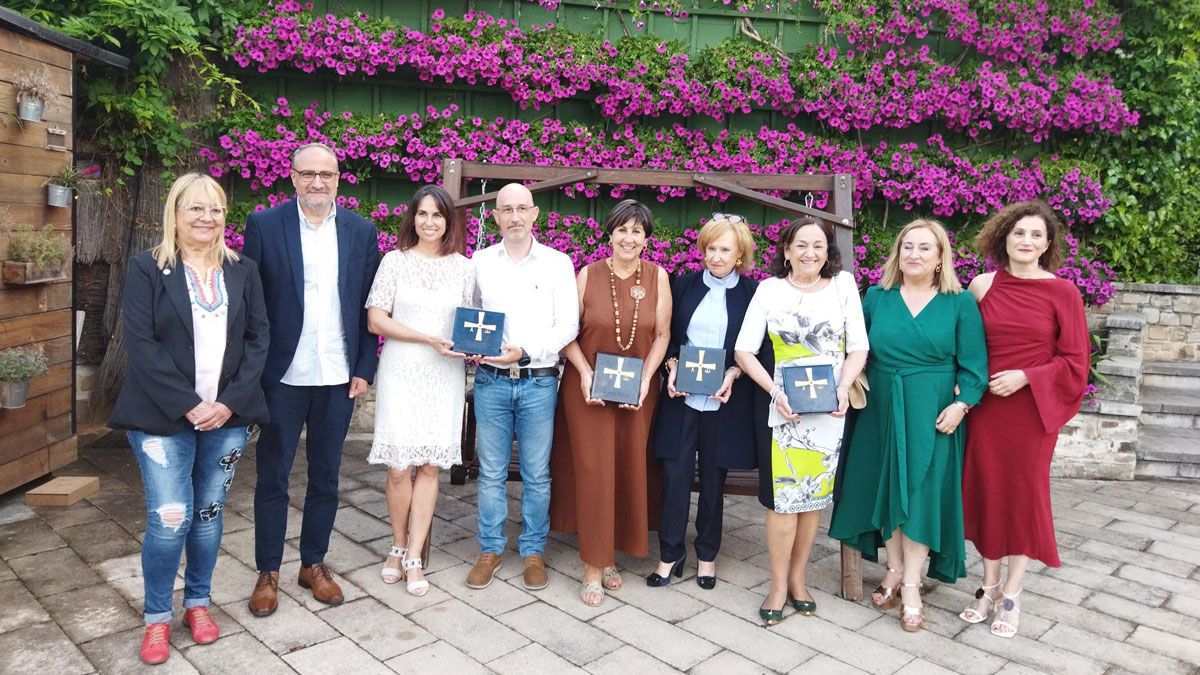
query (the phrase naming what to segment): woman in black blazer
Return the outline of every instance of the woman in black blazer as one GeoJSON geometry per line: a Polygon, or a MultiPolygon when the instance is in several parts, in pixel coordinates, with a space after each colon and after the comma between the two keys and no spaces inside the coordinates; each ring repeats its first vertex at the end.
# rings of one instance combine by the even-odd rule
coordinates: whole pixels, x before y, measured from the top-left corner
{"type": "Polygon", "coordinates": [[[148,513],[142,555],[145,596],[142,660],[149,664],[162,663],[169,655],[169,624],[173,616],[172,590],[182,551],[187,550],[184,592],[184,620],[197,644],[209,644],[218,638],[218,629],[209,613],[211,579],[221,538],[225,497],[248,437],[248,425],[267,421],[265,401],[260,382],[268,345],[268,330],[261,282],[255,264],[227,248],[224,242],[226,203],[224,191],[211,177],[193,173],[179,177],[171,187],[164,207],[162,243],[130,259],[122,296],[124,342],[130,365],[108,424],[126,430],[143,476],[148,513]]]}
{"type": "Polygon", "coordinates": [[[700,231],[697,244],[704,256],[704,269],[677,277],[672,286],[673,307],[671,336],[665,364],[667,374],[651,440],[655,458],[661,461],[662,474],[659,568],[647,577],[648,586],[667,586],[671,574],[681,577],[686,555],[684,543],[690,504],[690,495],[698,458],[700,490],[696,521],[695,549],[698,561],[697,584],[705,590],[716,587],[715,558],[719,550],[722,526],[723,486],[729,469],[754,469],[757,465],[757,444],[767,436],[754,430],[766,427],[766,400],[749,379],[740,379],[741,371],[734,364],[734,344],[757,283],[743,274],[753,267],[754,243],[746,223],[740,216],[716,214],[700,231]],[[681,393],[675,387],[682,344],[725,349],[724,380],[714,396],[681,393]]]}

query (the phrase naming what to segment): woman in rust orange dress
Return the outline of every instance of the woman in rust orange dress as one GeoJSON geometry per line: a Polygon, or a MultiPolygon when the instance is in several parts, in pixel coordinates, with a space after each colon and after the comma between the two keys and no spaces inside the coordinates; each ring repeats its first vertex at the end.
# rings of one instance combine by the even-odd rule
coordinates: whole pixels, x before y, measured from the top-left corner
{"type": "Polygon", "coordinates": [[[581,304],[579,337],[562,350],[567,362],[561,385],[551,462],[554,485],[551,498],[551,526],[554,530],[578,533],[580,554],[584,567],[579,597],[591,607],[603,602],[605,590],[618,590],[624,583],[613,562],[616,548],[632,556],[647,557],[649,532],[658,520],[657,465],[647,451],[649,432],[659,392],[657,371],[668,347],[672,302],[668,277],[663,269],[641,258],[647,238],[653,233],[653,221],[649,208],[634,200],[624,200],[615,206],[603,223],[613,251],[612,256],[584,267],[576,279],[581,304]],[[638,405],[619,405],[590,398],[593,370],[598,351],[644,359],[638,405]]]}
{"type": "Polygon", "coordinates": [[[1082,298],[1074,284],[1051,273],[1060,260],[1064,227],[1047,204],[1040,201],[1014,203],[990,217],[975,239],[976,249],[1002,267],[998,272],[978,275],[968,287],[978,300],[986,334],[990,377],[987,391],[971,415],[964,466],[963,494],[965,538],[973,542],[984,559],[983,581],[974,601],[959,616],[968,623],[982,623],[994,611],[991,634],[1011,639],[1017,632],[1022,577],[1031,557],[1055,568],[1061,565],[1057,551],[1050,499],[1049,470],[1060,428],[1080,409],[1090,365],[1090,342],[1082,298]],[[1007,556],[1008,576],[1001,586],[1001,561],[1007,556]]]}

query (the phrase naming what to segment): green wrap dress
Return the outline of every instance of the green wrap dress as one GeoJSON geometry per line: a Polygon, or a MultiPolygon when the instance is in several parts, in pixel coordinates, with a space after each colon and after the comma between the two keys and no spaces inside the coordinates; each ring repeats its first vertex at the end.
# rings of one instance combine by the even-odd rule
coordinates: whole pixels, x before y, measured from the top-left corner
{"type": "Polygon", "coordinates": [[[979,403],[988,382],[986,347],[981,316],[971,293],[937,294],[915,317],[909,312],[897,286],[889,291],[877,286],[869,289],[862,305],[871,348],[867,371],[870,386],[867,406],[858,414],[846,455],[841,500],[835,505],[829,535],[859,550],[867,560],[877,561],[877,550],[897,527],[908,537],[930,548],[929,577],[951,583],[966,574],[961,485],[967,419],[950,436],[936,431],[935,422],[941,411],[956,400],[972,405],[979,403]]]}

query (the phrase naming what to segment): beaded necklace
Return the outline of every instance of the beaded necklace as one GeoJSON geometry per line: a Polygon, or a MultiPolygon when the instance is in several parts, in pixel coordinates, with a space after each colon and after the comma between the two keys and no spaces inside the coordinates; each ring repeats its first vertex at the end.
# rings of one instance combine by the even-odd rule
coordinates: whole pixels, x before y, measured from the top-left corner
{"type": "Polygon", "coordinates": [[[634,285],[630,290],[630,294],[635,302],[633,314],[631,331],[628,342],[623,344],[621,338],[621,321],[616,289],[616,278],[613,261],[610,257],[606,262],[610,272],[610,287],[615,323],[615,330],[617,346],[622,351],[628,351],[632,346],[636,336],[637,324],[640,306],[640,302],[646,295],[645,288],[640,285],[641,270],[642,266],[639,259],[635,274],[634,285]]]}

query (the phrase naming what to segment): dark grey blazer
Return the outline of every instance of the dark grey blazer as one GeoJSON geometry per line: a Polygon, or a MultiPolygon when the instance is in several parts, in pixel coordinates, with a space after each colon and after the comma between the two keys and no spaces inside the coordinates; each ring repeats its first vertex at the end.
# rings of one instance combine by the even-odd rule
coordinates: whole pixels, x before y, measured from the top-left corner
{"type": "MultiPolygon", "coordinates": [[[[114,428],[133,429],[156,435],[172,435],[188,424],[184,415],[202,401],[195,391],[195,361],[191,303],[181,263],[159,270],[150,251],[136,254],[129,263],[122,295],[124,343],[131,362],[108,424],[114,428]]],[[[243,426],[269,420],[260,382],[268,350],[269,331],[261,281],[255,262],[242,255],[238,261],[223,264],[224,281],[229,299],[227,341],[221,371],[217,400],[234,413],[225,426],[243,426]]]]}

